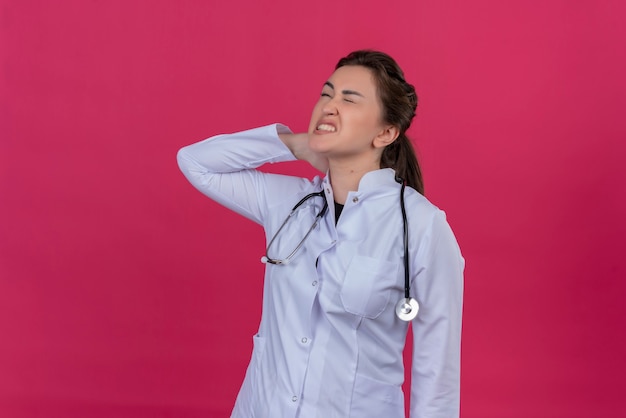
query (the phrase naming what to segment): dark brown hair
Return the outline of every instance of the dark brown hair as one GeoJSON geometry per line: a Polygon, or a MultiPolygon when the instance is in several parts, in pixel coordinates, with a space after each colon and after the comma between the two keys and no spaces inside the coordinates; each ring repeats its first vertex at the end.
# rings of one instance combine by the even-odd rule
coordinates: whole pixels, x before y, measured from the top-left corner
{"type": "Polygon", "coordinates": [[[396,171],[396,175],[405,180],[407,184],[424,195],[424,186],[420,167],[413,147],[406,134],[414,116],[417,106],[417,97],[414,87],[405,80],[403,72],[393,58],[382,52],[370,50],[360,50],[353,52],[338,61],[335,69],[345,66],[362,66],[372,71],[377,87],[378,94],[383,110],[383,121],[396,127],[399,131],[399,137],[384,149],[381,158],[381,168],[392,168],[396,171]]]}

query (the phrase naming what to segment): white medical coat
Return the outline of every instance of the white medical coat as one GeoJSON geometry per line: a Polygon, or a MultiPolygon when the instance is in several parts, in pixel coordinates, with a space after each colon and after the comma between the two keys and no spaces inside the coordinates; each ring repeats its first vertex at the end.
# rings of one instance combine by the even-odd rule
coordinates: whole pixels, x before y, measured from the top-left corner
{"type": "MultiPolygon", "coordinates": [[[[400,205],[400,186],[392,169],[377,170],[363,175],[357,191],[350,192],[339,220],[335,225],[333,192],[328,177],[309,179],[260,172],[254,169],[264,164],[295,160],[277,134],[289,131],[287,127],[276,124],[228,135],[219,135],[181,149],[178,154],[179,166],[186,177],[197,189],[212,199],[263,226],[268,243],[296,203],[305,195],[324,190],[329,210],[288,265],[266,265],[262,317],[258,332],[253,338],[253,354],[232,413],[233,418],[348,418],[404,418],[404,397],[401,387],[404,377],[402,353],[408,326],[395,315],[395,304],[404,297],[403,226],[400,205]]],[[[419,316],[412,322],[414,340],[411,393],[411,418],[453,418],[459,415],[460,346],[464,260],[443,212],[408,186],[405,192],[406,210],[408,214],[411,294],[420,304],[419,316]]],[[[310,228],[323,203],[321,196],[306,201],[277,237],[268,256],[283,259],[294,249],[310,228]]]]}

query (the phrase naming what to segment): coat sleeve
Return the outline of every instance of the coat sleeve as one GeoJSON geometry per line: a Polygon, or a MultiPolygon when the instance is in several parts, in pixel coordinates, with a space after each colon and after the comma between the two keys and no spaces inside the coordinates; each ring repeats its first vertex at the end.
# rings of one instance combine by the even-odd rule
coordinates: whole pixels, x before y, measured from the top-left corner
{"type": "Polygon", "coordinates": [[[182,172],[193,186],[208,197],[230,209],[260,224],[264,222],[268,204],[291,194],[300,189],[307,179],[261,172],[255,169],[263,164],[295,160],[294,156],[277,135],[291,132],[285,125],[274,124],[232,134],[218,135],[180,149],[177,155],[178,164],[182,172]]]}
{"type": "Polygon", "coordinates": [[[415,265],[417,273],[413,278],[412,289],[415,297],[420,305],[419,314],[412,324],[413,332],[412,380],[411,387],[411,418],[458,418],[460,401],[460,354],[464,261],[456,240],[441,210],[436,210],[428,231],[418,251],[416,259],[423,260],[415,265]]]}

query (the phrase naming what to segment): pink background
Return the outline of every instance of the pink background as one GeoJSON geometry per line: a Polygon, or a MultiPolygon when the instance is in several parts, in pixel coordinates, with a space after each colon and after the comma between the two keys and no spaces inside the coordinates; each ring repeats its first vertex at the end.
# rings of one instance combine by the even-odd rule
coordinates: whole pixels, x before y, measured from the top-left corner
{"type": "MultiPolygon", "coordinates": [[[[304,131],[321,87],[339,57],[354,49],[367,47],[385,50],[398,60],[421,97],[418,115],[411,132],[424,167],[427,196],[446,211],[467,260],[462,379],[462,414],[463,418],[550,417],[626,417],[626,270],[624,266],[626,202],[624,164],[626,160],[626,8],[622,1],[452,0],[422,1],[322,0],[308,3],[295,1],[2,1],[0,8],[0,417],[227,417],[243,377],[260,314],[263,240],[260,228],[209,201],[189,186],[176,168],[176,149],[209,136],[279,121],[304,131]]],[[[312,169],[295,164],[272,168],[309,176],[312,169]]]]}

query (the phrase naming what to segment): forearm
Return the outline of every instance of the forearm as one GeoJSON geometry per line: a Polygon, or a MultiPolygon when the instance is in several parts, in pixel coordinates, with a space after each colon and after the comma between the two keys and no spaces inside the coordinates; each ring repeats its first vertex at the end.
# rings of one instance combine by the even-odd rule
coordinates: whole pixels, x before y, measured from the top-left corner
{"type": "Polygon", "coordinates": [[[253,169],[267,163],[295,160],[289,149],[278,139],[278,133],[290,131],[284,125],[271,125],[263,127],[226,135],[219,135],[182,148],[177,156],[179,166],[183,174],[193,186],[208,197],[229,208],[259,223],[262,222],[266,199],[273,195],[273,187],[283,191],[288,190],[287,180],[276,180],[268,182],[269,175],[253,169]]]}
{"type": "Polygon", "coordinates": [[[259,167],[263,164],[283,161],[294,160],[293,156],[277,138],[279,134],[291,132],[285,125],[276,124],[225,135],[217,135],[208,139],[186,146],[179,150],[177,158],[181,170],[189,180],[194,174],[209,173],[224,173],[259,167]]]}

